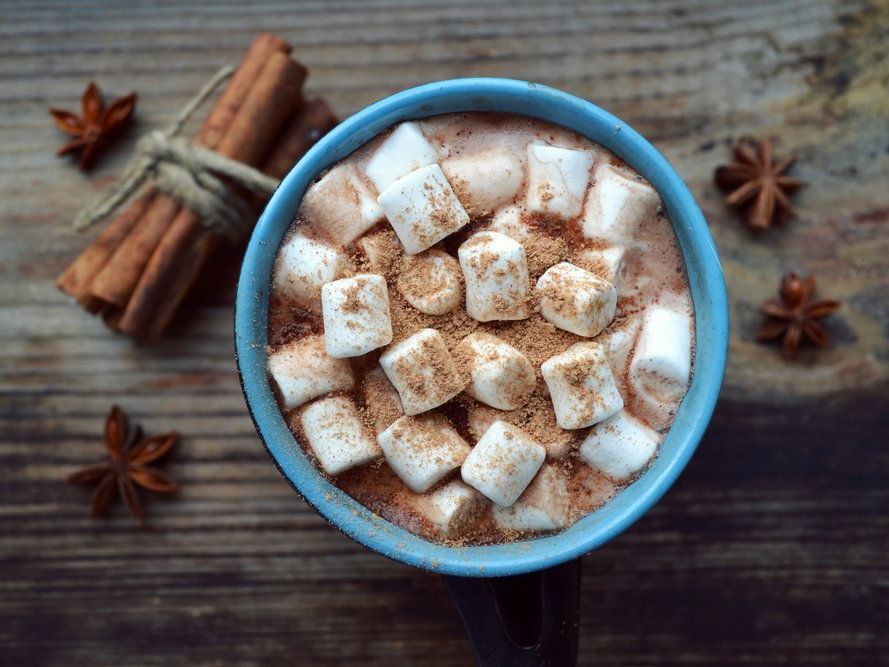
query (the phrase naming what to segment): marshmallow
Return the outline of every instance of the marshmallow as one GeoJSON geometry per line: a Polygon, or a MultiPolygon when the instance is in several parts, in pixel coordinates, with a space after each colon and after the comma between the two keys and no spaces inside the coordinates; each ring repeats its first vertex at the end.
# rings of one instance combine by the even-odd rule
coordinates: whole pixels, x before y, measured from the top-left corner
{"type": "Polygon", "coordinates": [[[617,380],[622,377],[627,368],[627,364],[638,332],[638,321],[635,317],[622,320],[618,328],[611,329],[596,337],[596,342],[604,347],[614,376],[617,380]]]}
{"type": "Polygon", "coordinates": [[[570,520],[570,501],[566,476],[554,465],[544,465],[524,492],[511,507],[494,507],[492,513],[495,524],[501,529],[510,531],[531,532],[558,530],[566,527],[570,520]]]}
{"type": "Polygon", "coordinates": [[[679,399],[686,392],[691,372],[691,330],[689,314],[658,306],[652,306],[645,310],[642,320],[641,329],[630,366],[629,381],[639,394],[654,401],[668,403],[679,399]]]}
{"type": "Polygon", "coordinates": [[[300,418],[301,428],[310,448],[326,473],[336,475],[348,469],[368,463],[378,457],[381,453],[380,447],[367,432],[352,401],[344,397],[330,397],[313,402],[301,411],[300,418]]]}
{"type": "Polygon", "coordinates": [[[384,213],[377,202],[375,195],[365,183],[357,168],[352,163],[337,165],[317,182],[310,186],[303,197],[301,205],[301,214],[307,222],[321,229],[330,238],[345,246],[350,244],[384,217],[384,213]]]}
{"type": "Polygon", "coordinates": [[[545,145],[540,143],[531,143],[528,147],[528,172],[527,209],[534,213],[557,216],[563,219],[571,219],[580,215],[589,181],[589,175],[593,162],[593,153],[586,151],[545,145]]]}
{"type": "Polygon", "coordinates": [[[611,246],[599,249],[584,249],[577,253],[574,263],[592,273],[604,279],[613,285],[620,291],[619,276],[625,253],[625,248],[621,246],[611,246]]]}
{"type": "Polygon", "coordinates": [[[654,455],[659,441],[658,434],[645,426],[635,418],[622,409],[620,412],[594,426],[580,446],[580,456],[585,462],[616,480],[626,480],[644,467],[654,455]]]}
{"type": "Polygon", "coordinates": [[[506,235],[518,242],[523,244],[531,238],[532,228],[524,219],[525,209],[521,206],[515,205],[501,208],[493,217],[487,229],[496,232],[506,235]]]}
{"type": "Polygon", "coordinates": [[[438,164],[431,164],[411,172],[395,181],[379,194],[378,201],[408,255],[419,253],[456,231],[469,222],[469,218],[438,164]]]}
{"type": "Polygon", "coordinates": [[[323,285],[321,293],[325,346],[329,355],[336,358],[356,357],[375,349],[389,344],[393,338],[386,281],[380,276],[373,274],[359,274],[353,277],[337,280],[323,285]]]}
{"type": "Polygon", "coordinates": [[[356,245],[367,260],[367,264],[372,271],[379,274],[389,276],[400,263],[402,256],[402,248],[395,233],[390,229],[385,229],[363,237],[358,240],[356,245]]]}
{"type": "Polygon", "coordinates": [[[610,164],[601,164],[595,172],[595,183],[588,193],[582,224],[582,232],[586,238],[616,241],[626,240],[633,237],[640,225],[654,217],[660,204],[660,199],[656,191],[647,183],[637,181],[627,176],[610,164]]]}
{"type": "Polygon", "coordinates": [[[417,504],[417,509],[435,528],[441,536],[446,537],[457,532],[480,513],[486,502],[482,496],[476,490],[459,480],[452,480],[434,491],[419,498],[417,504]]]}
{"type": "Polygon", "coordinates": [[[464,338],[457,346],[455,354],[465,359],[470,375],[470,381],[465,390],[471,396],[483,403],[501,410],[512,410],[520,407],[527,402],[534,390],[536,382],[534,369],[527,357],[518,350],[494,335],[483,333],[473,333],[464,338]]]}
{"type": "Polygon", "coordinates": [[[398,289],[409,304],[421,312],[432,315],[443,315],[460,305],[462,294],[462,274],[458,262],[448,254],[437,250],[428,250],[420,254],[405,258],[405,266],[397,280],[398,289]]]}
{"type": "Polygon", "coordinates": [[[512,505],[530,483],[545,459],[546,451],[542,446],[536,443],[523,431],[503,421],[496,421],[485,433],[472,450],[462,465],[461,474],[463,481],[475,488],[498,505],[505,507],[512,505]]]}
{"type": "Polygon", "coordinates": [[[590,426],[611,416],[623,407],[623,400],[617,388],[606,354],[605,348],[595,343],[577,343],[558,355],[551,357],[540,366],[550,394],[559,427],[566,429],[577,429],[590,426]]]}
{"type": "Polygon", "coordinates": [[[398,179],[417,169],[437,162],[438,157],[433,146],[428,142],[417,124],[413,122],[404,122],[391,133],[373,154],[366,166],[366,173],[380,194],[398,179]]]}
{"type": "MultiPolygon", "coordinates": [[[[532,418],[534,432],[538,442],[546,451],[547,460],[562,459],[570,453],[579,439],[577,432],[559,428],[555,420],[555,415],[550,409],[538,410],[532,418]]],[[[501,420],[513,424],[524,422],[528,417],[520,413],[506,412],[478,403],[469,406],[467,413],[467,425],[470,433],[474,439],[479,440],[495,421],[501,420]]]]}
{"type": "Polygon", "coordinates": [[[338,278],[351,268],[349,261],[345,254],[327,244],[296,233],[291,236],[279,250],[279,258],[275,273],[275,284],[283,292],[296,298],[301,304],[315,312],[321,311],[320,295],[322,285],[338,278]]]}
{"type": "Polygon", "coordinates": [[[496,232],[484,231],[473,235],[458,248],[458,257],[466,283],[466,311],[471,318],[484,322],[495,320],[519,320],[529,318],[530,311],[527,303],[529,282],[526,254],[522,245],[509,237],[496,232]]]}
{"type": "Polygon", "coordinates": [[[500,149],[491,148],[472,154],[462,154],[444,160],[440,165],[465,209],[475,217],[489,214],[499,207],[513,200],[524,182],[524,172],[522,161],[513,152],[500,149]]]}
{"type": "Polygon", "coordinates": [[[417,417],[406,416],[400,418],[377,437],[388,464],[400,479],[414,492],[422,493],[462,464],[471,450],[467,444],[441,415],[434,414],[417,417]]]}
{"type": "Polygon", "coordinates": [[[270,355],[268,365],[269,371],[279,390],[286,409],[292,409],[311,399],[333,391],[350,389],[355,384],[351,369],[347,361],[330,357],[325,350],[323,335],[313,335],[290,342],[270,355]]]}
{"type": "Polygon", "coordinates": [[[384,372],[398,392],[406,415],[416,415],[442,405],[462,391],[466,383],[459,373],[445,341],[439,332],[433,329],[422,329],[406,339],[389,347],[380,357],[379,362],[384,372]]]}
{"type": "Polygon", "coordinates": [[[395,420],[404,415],[404,412],[399,395],[380,367],[377,367],[366,373],[363,379],[363,395],[365,407],[377,434],[387,429],[395,420]]]}
{"type": "Polygon", "coordinates": [[[581,336],[594,337],[607,327],[615,318],[617,299],[616,290],[612,284],[596,275],[567,262],[561,262],[549,268],[537,281],[536,291],[539,297],[540,312],[543,317],[557,327],[581,336]]]}

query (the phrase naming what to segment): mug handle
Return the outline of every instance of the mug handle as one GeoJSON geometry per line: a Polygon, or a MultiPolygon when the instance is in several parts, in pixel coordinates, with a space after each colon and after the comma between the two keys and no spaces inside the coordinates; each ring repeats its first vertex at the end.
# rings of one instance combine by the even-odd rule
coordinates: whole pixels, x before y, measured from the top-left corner
{"type": "Polygon", "coordinates": [[[444,582],[461,617],[480,667],[571,667],[577,663],[581,558],[545,570],[507,577],[489,578],[472,578],[444,575],[444,582]]]}

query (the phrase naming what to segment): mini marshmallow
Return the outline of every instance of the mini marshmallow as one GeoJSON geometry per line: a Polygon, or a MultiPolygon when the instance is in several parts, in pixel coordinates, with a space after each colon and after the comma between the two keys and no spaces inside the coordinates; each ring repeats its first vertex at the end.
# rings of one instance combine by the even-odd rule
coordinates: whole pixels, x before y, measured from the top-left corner
{"type": "Polygon", "coordinates": [[[595,172],[595,182],[587,197],[582,226],[584,236],[591,239],[601,239],[615,241],[624,241],[633,237],[641,224],[655,217],[661,201],[656,191],[646,182],[639,182],[627,176],[612,165],[602,163],[595,172]]]}
{"type": "Polygon", "coordinates": [[[638,332],[638,320],[634,318],[626,318],[620,323],[620,327],[609,330],[596,337],[596,342],[604,347],[615,379],[619,382],[618,378],[622,377],[627,368],[627,364],[638,332]]]}
{"type": "Polygon", "coordinates": [[[315,312],[321,312],[320,296],[322,286],[346,273],[351,267],[348,259],[344,253],[323,242],[309,238],[297,232],[290,237],[280,249],[278,263],[275,270],[275,285],[285,293],[296,298],[301,304],[315,312]]]}
{"type": "Polygon", "coordinates": [[[397,420],[377,438],[388,464],[400,479],[414,492],[422,493],[462,464],[471,450],[468,445],[442,416],[434,414],[417,417],[405,416],[397,420]]]}
{"type": "Polygon", "coordinates": [[[417,504],[417,509],[436,529],[441,536],[446,537],[457,532],[470,521],[479,514],[487,501],[476,490],[459,480],[452,480],[434,491],[419,498],[417,504]]]}
{"type": "Polygon", "coordinates": [[[389,307],[388,291],[385,279],[375,274],[359,274],[353,277],[337,280],[323,285],[321,293],[325,346],[329,355],[336,358],[356,357],[389,344],[393,336],[389,307]]]}
{"type": "Polygon", "coordinates": [[[536,382],[533,366],[524,354],[494,335],[476,332],[467,336],[456,347],[455,354],[465,359],[470,375],[470,381],[465,390],[471,396],[483,403],[501,410],[512,410],[520,407],[527,402],[534,390],[536,382]]]}
{"type": "Polygon", "coordinates": [[[641,329],[630,366],[629,381],[638,393],[655,401],[672,402],[681,397],[687,389],[691,371],[691,333],[690,318],[688,314],[659,306],[650,306],[642,317],[641,329]]]}
{"type": "Polygon", "coordinates": [[[375,195],[365,183],[357,168],[352,164],[340,164],[332,169],[322,178],[307,189],[301,204],[301,213],[307,222],[321,229],[330,238],[345,246],[350,244],[384,217],[383,211],[377,202],[375,195]]]}
{"type": "Polygon", "coordinates": [[[314,398],[330,392],[353,388],[354,380],[350,366],[347,361],[330,357],[326,352],[323,336],[313,335],[290,342],[269,355],[269,371],[279,390],[286,409],[292,409],[314,398]]]}
{"type": "Polygon", "coordinates": [[[463,481],[475,488],[495,503],[503,507],[508,507],[514,503],[534,477],[545,459],[546,450],[520,429],[503,421],[496,421],[485,433],[472,450],[462,465],[461,474],[463,481]]]}
{"type": "Polygon", "coordinates": [[[528,297],[529,277],[525,250],[521,244],[503,234],[484,230],[473,235],[458,248],[458,256],[466,284],[466,312],[471,318],[484,322],[495,320],[520,320],[529,317],[528,297]]]}
{"type": "Polygon", "coordinates": [[[378,201],[408,255],[413,255],[425,250],[459,229],[469,222],[469,218],[438,164],[431,164],[411,172],[395,181],[379,194],[378,201]]]}
{"type": "Polygon", "coordinates": [[[513,505],[507,508],[496,506],[492,512],[494,521],[499,528],[510,531],[535,532],[557,530],[569,525],[570,501],[566,476],[555,466],[544,464],[529,486],[513,505]]]}
{"type": "Polygon", "coordinates": [[[404,411],[398,393],[381,368],[377,367],[366,373],[363,379],[362,392],[367,413],[371,420],[377,434],[387,429],[395,420],[404,415],[404,411]]]}
{"type": "Polygon", "coordinates": [[[625,247],[615,245],[599,249],[584,249],[577,253],[574,263],[584,269],[602,278],[610,283],[620,292],[619,277],[625,253],[625,247]]]}
{"type": "Polygon", "coordinates": [[[590,170],[593,163],[593,154],[588,151],[546,145],[539,143],[531,143],[528,147],[528,172],[527,209],[534,213],[557,216],[563,219],[571,219],[580,215],[589,181],[590,170]]]}
{"type": "Polygon", "coordinates": [[[524,170],[522,162],[514,153],[501,149],[490,148],[473,154],[461,154],[442,161],[441,167],[465,209],[474,217],[489,214],[499,207],[513,200],[524,182],[524,170]]]}
{"type": "Polygon", "coordinates": [[[402,247],[395,233],[390,229],[384,229],[360,238],[356,245],[367,260],[367,264],[372,271],[379,274],[389,276],[400,264],[402,253],[402,247]]]}
{"type": "Polygon", "coordinates": [[[594,337],[607,327],[613,321],[616,312],[617,296],[614,286],[606,280],[592,273],[567,262],[561,262],[549,268],[537,281],[536,291],[539,297],[540,312],[543,317],[557,327],[581,336],[594,337]]]}
{"type": "Polygon", "coordinates": [[[312,403],[302,410],[300,417],[301,429],[313,453],[320,463],[324,471],[331,475],[336,475],[354,467],[366,464],[381,455],[381,449],[372,437],[368,434],[352,401],[344,397],[330,397],[312,403]]]}
{"type": "Polygon", "coordinates": [[[503,234],[523,244],[531,238],[532,228],[524,219],[525,210],[523,206],[514,205],[502,208],[495,213],[487,229],[496,232],[503,234]]]}
{"type": "Polygon", "coordinates": [[[540,367],[549,391],[559,427],[566,429],[577,429],[590,426],[611,416],[623,407],[623,401],[615,382],[604,347],[595,343],[576,343],[562,353],[549,358],[540,367]]]}
{"type": "MultiPolygon", "coordinates": [[[[556,422],[554,412],[548,409],[536,411],[532,418],[535,437],[540,445],[544,447],[547,459],[554,460],[561,459],[568,455],[579,441],[578,432],[559,428],[556,422]]],[[[475,440],[479,440],[495,421],[502,420],[514,425],[518,422],[522,422],[528,417],[520,412],[505,412],[476,402],[468,407],[467,414],[467,425],[470,433],[475,440]]]]}
{"type": "Polygon", "coordinates": [[[386,375],[398,392],[406,415],[416,415],[442,405],[462,391],[466,383],[459,373],[445,341],[439,332],[433,329],[422,329],[408,338],[390,346],[380,357],[379,362],[386,375]]]}
{"type": "Polygon", "coordinates": [[[594,426],[580,446],[580,456],[585,462],[616,480],[626,480],[646,466],[656,452],[659,440],[658,434],[650,429],[624,410],[594,426]]]}
{"type": "Polygon", "coordinates": [[[368,161],[366,168],[366,173],[376,188],[378,193],[382,192],[398,179],[417,169],[437,162],[438,157],[434,148],[426,139],[418,125],[413,122],[404,122],[395,129],[383,142],[368,161]]]}
{"type": "Polygon", "coordinates": [[[421,312],[432,315],[442,315],[454,309],[460,304],[462,297],[462,274],[458,262],[448,254],[437,250],[428,250],[420,254],[405,258],[404,267],[397,281],[398,289],[408,303],[421,312]]]}

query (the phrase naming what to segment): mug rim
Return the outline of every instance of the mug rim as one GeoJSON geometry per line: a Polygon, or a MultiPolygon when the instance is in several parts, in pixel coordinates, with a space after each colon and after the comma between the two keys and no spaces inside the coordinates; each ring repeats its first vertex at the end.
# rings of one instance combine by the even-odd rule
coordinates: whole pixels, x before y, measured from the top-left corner
{"type": "Polygon", "coordinates": [[[280,183],[258,221],[245,253],[238,284],[235,311],[235,352],[242,389],[252,419],[263,444],[278,469],[303,499],[338,529],[365,546],[391,559],[435,572],[463,576],[504,576],[544,569],[584,555],[621,533],[652,507],[672,485],[695,452],[715,407],[725,367],[728,341],[728,306],[723,273],[709,228],[693,196],[670,164],[650,143],[624,122],[592,103],[565,92],[536,83],[500,78],[469,78],[434,82],[405,90],[365,107],[333,129],[309,150],[280,183]],[[266,370],[269,292],[273,263],[280,243],[296,213],[306,188],[318,174],[396,122],[462,111],[495,111],[533,117],[569,128],[615,152],[653,185],[661,196],[680,245],[695,309],[695,360],[692,381],[656,459],[642,475],[607,503],[558,533],[505,544],[458,547],[428,541],[376,515],[335,486],[318,471],[290,431],[275,399],[266,370]]]}

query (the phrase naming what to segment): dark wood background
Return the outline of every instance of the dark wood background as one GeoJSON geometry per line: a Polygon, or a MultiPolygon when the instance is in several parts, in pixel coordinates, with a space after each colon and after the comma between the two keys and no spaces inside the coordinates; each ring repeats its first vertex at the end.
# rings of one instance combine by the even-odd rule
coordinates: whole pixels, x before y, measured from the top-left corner
{"type": "Polygon", "coordinates": [[[732,301],[733,336],[726,384],[710,430],[686,473],[658,506],[626,533],[584,559],[581,665],[851,665],[889,663],[889,383],[889,3],[835,0],[665,0],[613,3],[457,0],[451,3],[334,1],[63,2],[0,3],[0,561],[0,664],[84,665],[269,664],[466,665],[472,660],[460,624],[438,578],[371,554],[328,526],[293,494],[260,447],[243,404],[232,358],[232,300],[238,253],[222,257],[164,343],[136,347],[68,304],[52,281],[87,240],[67,227],[74,213],[115,179],[137,134],[164,124],[221,64],[236,60],[257,30],[280,31],[311,70],[309,85],[345,115],[398,89],[430,80],[473,75],[513,76],[551,84],[596,101],[640,129],[668,156],[698,196],[722,252],[732,301]],[[184,436],[166,468],[183,484],[178,498],[149,500],[149,528],[137,530],[119,508],[108,521],[87,519],[88,491],[64,484],[64,476],[101,456],[101,424],[110,403],[119,402],[151,431],[178,429],[184,436]],[[710,179],[737,136],[777,136],[779,151],[799,153],[797,173],[812,184],[799,195],[800,218],[755,238],[723,207],[710,179]],[[822,294],[845,301],[829,325],[836,345],[791,364],[752,341],[760,304],[786,269],[817,273],[822,294]],[[45,113],[48,106],[74,106],[86,82],[95,77],[110,96],[139,91],[138,125],[87,178],[52,154],[62,140],[45,113]]]}

